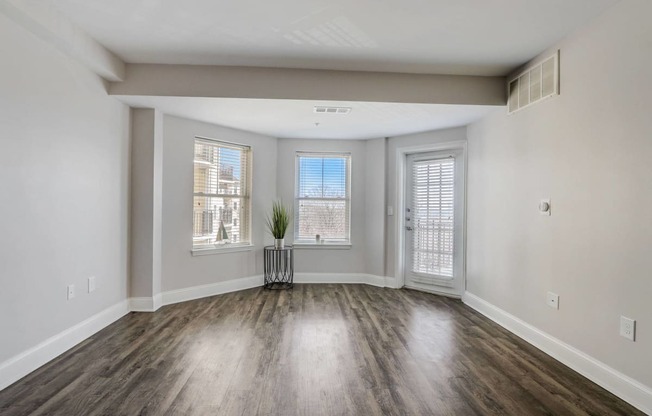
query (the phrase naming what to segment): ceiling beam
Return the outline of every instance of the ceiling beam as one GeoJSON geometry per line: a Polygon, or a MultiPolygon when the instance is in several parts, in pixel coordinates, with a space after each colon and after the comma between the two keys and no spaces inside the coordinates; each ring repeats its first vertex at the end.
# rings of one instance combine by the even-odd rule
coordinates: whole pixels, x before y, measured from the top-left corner
{"type": "Polygon", "coordinates": [[[109,94],[127,96],[165,96],[276,99],[383,102],[474,105],[506,105],[505,77],[465,76],[323,70],[276,68],[145,64],[127,64],[124,82],[111,82],[109,89],[109,94]]]}
{"type": "Polygon", "coordinates": [[[125,65],[121,59],[100,44],[58,12],[53,6],[45,4],[45,2],[18,0],[0,0],[0,12],[38,37],[79,61],[101,77],[109,81],[119,81],[124,79],[125,65]]]}

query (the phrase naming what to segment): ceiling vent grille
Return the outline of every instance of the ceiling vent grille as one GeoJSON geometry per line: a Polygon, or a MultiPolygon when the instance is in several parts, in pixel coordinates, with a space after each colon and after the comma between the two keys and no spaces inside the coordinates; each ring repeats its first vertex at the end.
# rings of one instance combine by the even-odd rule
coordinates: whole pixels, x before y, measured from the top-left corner
{"type": "Polygon", "coordinates": [[[545,99],[559,94],[559,50],[554,55],[549,57],[539,64],[529,68],[510,80],[507,85],[508,89],[508,113],[510,114],[536,103],[545,99]]]}
{"type": "Polygon", "coordinates": [[[350,107],[339,107],[319,106],[315,106],[314,109],[314,113],[325,114],[339,114],[343,115],[348,114],[351,112],[352,108],[350,107]]]}

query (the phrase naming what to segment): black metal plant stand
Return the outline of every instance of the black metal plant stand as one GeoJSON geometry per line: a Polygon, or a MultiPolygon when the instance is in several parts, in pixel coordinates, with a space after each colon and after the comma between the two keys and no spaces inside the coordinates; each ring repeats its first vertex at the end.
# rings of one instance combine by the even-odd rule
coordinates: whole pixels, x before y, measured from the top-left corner
{"type": "Polygon", "coordinates": [[[272,246],[266,246],[264,249],[264,289],[291,289],[293,286],[293,271],[294,267],[293,246],[287,246],[279,249],[272,246]]]}

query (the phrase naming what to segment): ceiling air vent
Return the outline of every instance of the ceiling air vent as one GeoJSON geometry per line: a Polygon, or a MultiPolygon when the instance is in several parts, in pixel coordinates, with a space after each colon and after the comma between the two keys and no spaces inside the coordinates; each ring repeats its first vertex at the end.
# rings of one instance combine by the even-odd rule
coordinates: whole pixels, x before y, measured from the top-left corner
{"type": "Polygon", "coordinates": [[[315,106],[314,109],[314,113],[327,114],[349,114],[353,108],[349,107],[337,107],[319,106],[315,106]]]}
{"type": "Polygon", "coordinates": [[[555,54],[549,57],[542,62],[529,68],[513,78],[508,83],[508,113],[510,114],[550,97],[554,96],[559,94],[559,50],[555,54]]]}

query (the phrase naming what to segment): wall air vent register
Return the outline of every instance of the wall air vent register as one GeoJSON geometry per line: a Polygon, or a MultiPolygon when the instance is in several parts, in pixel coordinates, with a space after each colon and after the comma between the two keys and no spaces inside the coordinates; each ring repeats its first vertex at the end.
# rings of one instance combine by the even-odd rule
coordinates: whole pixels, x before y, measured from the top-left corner
{"type": "Polygon", "coordinates": [[[511,114],[524,108],[548,98],[559,94],[559,50],[555,54],[547,58],[540,63],[530,67],[508,82],[508,114],[511,114]]]}
{"type": "Polygon", "coordinates": [[[314,106],[314,113],[325,114],[338,114],[342,115],[349,114],[353,108],[349,107],[339,107],[319,106],[314,106]]]}

